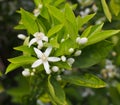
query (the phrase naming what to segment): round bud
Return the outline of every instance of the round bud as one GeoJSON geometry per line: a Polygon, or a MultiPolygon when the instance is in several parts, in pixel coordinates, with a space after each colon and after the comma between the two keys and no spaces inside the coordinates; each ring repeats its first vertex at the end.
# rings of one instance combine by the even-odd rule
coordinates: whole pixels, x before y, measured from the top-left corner
{"type": "Polygon", "coordinates": [[[52,71],[57,72],[59,70],[58,66],[53,66],[52,69],[52,71]]]}
{"type": "Polygon", "coordinates": [[[64,56],[62,56],[61,59],[64,63],[66,61],[66,57],[64,56]]]}
{"type": "Polygon", "coordinates": [[[77,50],[74,54],[76,56],[77,56],[81,55],[82,51],[81,50],[77,50]]]}

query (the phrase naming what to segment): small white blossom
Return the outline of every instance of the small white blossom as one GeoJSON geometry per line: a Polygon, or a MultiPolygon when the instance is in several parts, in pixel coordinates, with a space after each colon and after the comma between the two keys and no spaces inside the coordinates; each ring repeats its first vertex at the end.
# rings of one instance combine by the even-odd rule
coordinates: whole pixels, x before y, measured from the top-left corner
{"type": "Polygon", "coordinates": [[[27,37],[23,34],[18,34],[18,36],[17,37],[22,40],[25,40],[26,38],[27,37]]]}
{"type": "Polygon", "coordinates": [[[71,47],[69,50],[70,53],[73,53],[74,51],[73,47],[72,49],[71,47]]]}
{"type": "Polygon", "coordinates": [[[36,74],[33,72],[31,72],[31,76],[34,76],[36,74]]]}
{"type": "Polygon", "coordinates": [[[61,81],[62,80],[61,75],[58,75],[56,79],[59,81],[61,81]]]}
{"type": "Polygon", "coordinates": [[[31,40],[29,43],[29,48],[32,44],[37,43],[38,45],[38,47],[39,49],[43,47],[43,41],[48,42],[48,37],[43,34],[45,33],[40,32],[36,32],[33,36],[35,37],[32,39],[31,40]]]}
{"type": "Polygon", "coordinates": [[[62,42],[66,41],[65,40],[64,37],[61,41],[62,42]]]}
{"type": "Polygon", "coordinates": [[[65,56],[61,56],[61,59],[64,63],[66,61],[66,57],[65,56]]]}
{"type": "Polygon", "coordinates": [[[38,8],[34,9],[33,14],[34,12],[34,16],[36,16],[36,17],[40,15],[40,10],[41,9],[38,8]]]}
{"type": "Polygon", "coordinates": [[[74,58],[70,58],[68,59],[67,60],[68,64],[72,65],[75,61],[75,59],[74,58]]]}
{"type": "Polygon", "coordinates": [[[26,77],[29,76],[30,76],[30,70],[26,68],[26,70],[25,68],[23,72],[22,70],[22,75],[26,77]]]}
{"type": "Polygon", "coordinates": [[[56,57],[49,57],[50,54],[52,50],[52,47],[48,47],[43,54],[43,52],[40,52],[42,51],[36,48],[34,48],[34,50],[38,58],[38,60],[37,60],[32,64],[32,68],[35,68],[41,65],[42,63],[47,74],[50,74],[51,72],[49,62],[57,62],[61,60],[60,58],[56,57]]]}
{"type": "Polygon", "coordinates": [[[88,38],[84,37],[83,38],[77,37],[76,39],[76,43],[80,44],[84,44],[88,42],[88,38]]]}
{"type": "Polygon", "coordinates": [[[58,66],[53,66],[52,69],[52,71],[57,72],[59,70],[58,66]]]}
{"type": "Polygon", "coordinates": [[[81,55],[82,51],[81,50],[77,50],[74,54],[76,56],[77,56],[81,55]]]}

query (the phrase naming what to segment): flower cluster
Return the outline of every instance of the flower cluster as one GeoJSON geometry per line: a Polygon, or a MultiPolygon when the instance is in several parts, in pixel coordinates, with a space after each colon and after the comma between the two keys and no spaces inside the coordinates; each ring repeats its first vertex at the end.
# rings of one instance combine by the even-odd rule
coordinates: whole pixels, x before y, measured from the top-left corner
{"type": "MultiPolygon", "coordinates": [[[[58,67],[60,66],[54,64],[54,62],[59,62],[59,63],[63,62],[67,63],[71,68],[72,65],[75,61],[74,57],[81,55],[82,51],[81,50],[77,50],[73,48],[71,48],[69,49],[69,53],[72,55],[69,57],[65,55],[59,56],[55,57],[57,56],[52,55],[52,51],[55,51],[55,48],[51,46],[45,46],[45,43],[49,43],[49,40],[47,36],[42,32],[35,32],[37,33],[33,34],[33,38],[30,39],[28,45],[29,48],[32,47],[36,55],[37,60],[33,62],[33,64],[31,66],[32,72],[29,70],[31,69],[25,68],[23,72],[22,71],[23,76],[27,76],[34,75],[37,67],[43,66],[46,73],[49,74],[52,72],[56,72],[61,71],[65,68],[58,67]]],[[[86,43],[87,43],[88,39],[85,37],[79,38],[81,37],[77,37],[76,40],[76,44],[82,44],[82,45],[86,43]]],[[[24,34],[19,34],[18,37],[19,38],[23,40],[25,40],[26,36],[22,35],[24,34]]]]}

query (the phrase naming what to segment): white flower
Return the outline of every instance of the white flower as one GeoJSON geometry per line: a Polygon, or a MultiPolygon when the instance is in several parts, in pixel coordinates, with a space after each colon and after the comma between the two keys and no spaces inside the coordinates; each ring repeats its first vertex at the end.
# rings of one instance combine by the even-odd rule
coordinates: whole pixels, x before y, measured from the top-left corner
{"type": "Polygon", "coordinates": [[[61,59],[64,63],[66,61],[66,57],[65,56],[61,56],[61,59]]]}
{"type": "Polygon", "coordinates": [[[18,34],[18,36],[17,37],[22,40],[25,40],[26,38],[27,37],[23,34],[18,34]]]}
{"type": "Polygon", "coordinates": [[[68,61],[68,64],[72,65],[75,61],[75,59],[73,58],[68,58],[67,63],[68,61]]]}
{"type": "Polygon", "coordinates": [[[52,47],[48,47],[45,51],[44,53],[39,50],[40,49],[34,48],[34,50],[36,54],[39,59],[35,61],[32,65],[32,68],[35,68],[41,65],[42,63],[47,74],[50,74],[51,72],[49,62],[56,62],[60,61],[60,58],[56,57],[49,57],[50,54],[52,50],[52,47]]]}
{"type": "Polygon", "coordinates": [[[33,14],[34,12],[34,16],[36,16],[36,17],[40,15],[40,11],[37,7],[35,10],[34,8],[33,14]]]}
{"type": "Polygon", "coordinates": [[[57,72],[59,70],[58,66],[53,66],[52,69],[52,71],[57,72]]]}
{"type": "Polygon", "coordinates": [[[74,51],[73,47],[72,49],[71,47],[69,50],[70,53],[73,53],[74,51]]]}
{"type": "Polygon", "coordinates": [[[80,44],[84,44],[88,42],[88,38],[84,37],[83,38],[77,37],[76,40],[77,43],[80,44]]]}
{"type": "Polygon", "coordinates": [[[79,56],[82,52],[81,50],[77,50],[74,54],[75,56],[79,56]]]}
{"type": "Polygon", "coordinates": [[[56,77],[57,81],[61,81],[62,80],[61,75],[57,75],[57,79],[56,77]]]}
{"type": "Polygon", "coordinates": [[[26,70],[25,68],[23,72],[22,70],[22,75],[26,77],[29,76],[30,76],[30,70],[26,68],[26,70]]]}
{"type": "Polygon", "coordinates": [[[38,44],[38,48],[42,48],[43,46],[43,41],[48,42],[48,37],[44,35],[45,34],[41,32],[37,32],[33,35],[34,37],[29,43],[29,48],[32,44],[37,43],[38,44]]]}

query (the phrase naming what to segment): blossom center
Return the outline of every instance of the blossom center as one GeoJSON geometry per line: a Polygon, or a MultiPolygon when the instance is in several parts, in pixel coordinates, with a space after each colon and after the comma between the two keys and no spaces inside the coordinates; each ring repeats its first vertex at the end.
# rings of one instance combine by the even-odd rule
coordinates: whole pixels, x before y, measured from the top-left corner
{"type": "Polygon", "coordinates": [[[39,33],[36,38],[39,40],[42,40],[43,39],[43,35],[42,35],[39,33]]]}
{"type": "Polygon", "coordinates": [[[47,58],[45,54],[43,54],[41,58],[43,62],[47,61],[47,58]]]}

